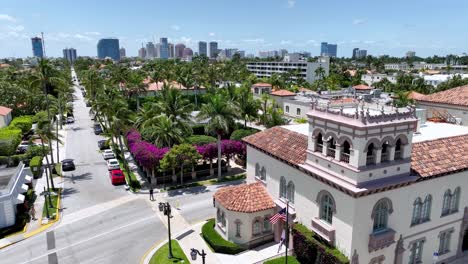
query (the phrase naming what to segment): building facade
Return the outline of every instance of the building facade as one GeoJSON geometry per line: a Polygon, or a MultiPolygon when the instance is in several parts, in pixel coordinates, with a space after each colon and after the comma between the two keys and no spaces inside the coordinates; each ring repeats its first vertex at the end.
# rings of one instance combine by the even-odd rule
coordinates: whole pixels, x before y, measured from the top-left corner
{"type": "Polygon", "coordinates": [[[164,37],[162,38],[160,38],[159,49],[159,56],[157,57],[164,59],[168,59],[169,57],[169,52],[168,39],[164,37]]]}
{"type": "Polygon", "coordinates": [[[266,62],[264,61],[248,62],[247,65],[248,70],[255,75],[260,78],[269,77],[274,73],[280,74],[284,72],[294,72],[298,74],[291,77],[294,79],[300,77],[311,83],[320,78],[320,77],[316,72],[317,69],[321,67],[324,73],[324,76],[328,76],[329,73],[330,61],[329,57],[319,57],[316,62],[294,61],[284,62],[286,61],[270,61],[266,62]]]}
{"type": "Polygon", "coordinates": [[[207,46],[207,42],[203,41],[199,41],[198,44],[198,55],[201,56],[208,56],[207,46]]]}
{"type": "Polygon", "coordinates": [[[119,49],[120,58],[125,58],[126,56],[126,52],[125,47],[124,49],[123,47],[119,49]]]}
{"type": "Polygon", "coordinates": [[[109,38],[111,39],[100,39],[98,42],[97,46],[97,50],[98,58],[100,59],[104,59],[108,57],[115,61],[116,61],[120,60],[119,41],[118,39],[113,39],[109,38]]]}
{"type": "Polygon", "coordinates": [[[63,49],[63,58],[70,62],[70,63],[74,63],[76,61],[77,57],[76,49],[72,48],[67,48],[63,49]]]}
{"type": "Polygon", "coordinates": [[[209,57],[213,59],[215,59],[217,56],[219,52],[218,49],[218,43],[213,41],[211,42],[209,42],[209,49],[210,55],[209,57]]]}
{"type": "Polygon", "coordinates": [[[373,84],[377,83],[383,80],[383,79],[387,79],[390,83],[395,84],[396,84],[397,80],[397,76],[393,75],[381,74],[376,73],[378,74],[364,74],[361,76],[361,80],[365,82],[367,85],[372,86],[373,86],[373,84]]]}
{"type": "Polygon", "coordinates": [[[41,58],[43,58],[44,54],[43,53],[43,47],[42,38],[37,37],[33,37],[32,39],[31,37],[32,48],[32,52],[34,57],[41,58]]]}
{"type": "Polygon", "coordinates": [[[138,57],[139,57],[143,59],[147,58],[146,57],[146,49],[143,47],[141,47],[138,51],[138,57]]]}
{"type": "Polygon", "coordinates": [[[191,48],[185,47],[187,48],[184,48],[182,56],[185,59],[190,60],[193,56],[193,50],[191,48]]]}
{"type": "Polygon", "coordinates": [[[322,42],[321,45],[321,56],[336,57],[337,57],[337,44],[330,44],[326,42],[322,42]]]}
{"type": "Polygon", "coordinates": [[[183,52],[185,48],[185,45],[181,43],[180,43],[175,46],[175,57],[178,58],[183,58],[183,52]]]}
{"type": "Polygon", "coordinates": [[[7,127],[10,123],[12,120],[12,109],[8,108],[9,107],[0,106],[0,128],[7,127]]]}
{"type": "Polygon", "coordinates": [[[168,43],[169,53],[169,58],[174,58],[174,44],[172,43],[168,43]]]}

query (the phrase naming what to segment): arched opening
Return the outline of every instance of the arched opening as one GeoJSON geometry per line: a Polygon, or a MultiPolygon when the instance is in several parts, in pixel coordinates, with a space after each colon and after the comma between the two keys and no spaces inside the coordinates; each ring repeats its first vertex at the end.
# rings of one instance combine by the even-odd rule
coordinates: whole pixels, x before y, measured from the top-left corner
{"type": "Polygon", "coordinates": [[[375,157],[374,153],[375,151],[375,147],[373,143],[372,143],[368,145],[367,150],[366,161],[366,165],[376,164],[375,163],[375,157]]]}
{"type": "Polygon", "coordinates": [[[286,180],[283,175],[282,177],[281,175],[280,182],[280,198],[288,198],[286,197],[287,195],[286,184],[286,180]]]}
{"type": "Polygon", "coordinates": [[[395,153],[394,158],[395,160],[403,158],[402,157],[402,146],[401,139],[398,139],[395,144],[395,153]]]}
{"type": "Polygon", "coordinates": [[[378,202],[374,208],[374,212],[373,213],[374,215],[373,232],[376,232],[387,229],[388,219],[389,214],[391,210],[390,206],[386,200],[382,200],[378,202]]]}
{"type": "Polygon", "coordinates": [[[294,204],[295,188],[294,183],[291,181],[290,180],[287,186],[287,198],[290,203],[294,204]]]}
{"type": "Polygon", "coordinates": [[[316,143],[316,151],[318,152],[322,152],[323,150],[323,137],[321,133],[320,132],[317,136],[316,143]]]}
{"type": "Polygon", "coordinates": [[[289,106],[285,106],[285,109],[286,113],[289,113],[289,106]]]}
{"type": "Polygon", "coordinates": [[[384,142],[382,146],[381,158],[381,162],[384,162],[389,161],[389,144],[388,142],[384,142]]]}
{"type": "Polygon", "coordinates": [[[324,194],[321,199],[320,204],[320,219],[321,219],[330,224],[332,224],[333,213],[334,203],[332,197],[328,194],[324,194]]]}
{"type": "Polygon", "coordinates": [[[465,252],[463,251],[468,251],[468,229],[464,231],[463,241],[462,246],[462,251],[465,252]]]}
{"type": "Polygon", "coordinates": [[[336,147],[336,142],[334,138],[332,136],[329,140],[329,142],[327,152],[327,156],[330,156],[334,158],[335,157],[336,147]]]}
{"type": "Polygon", "coordinates": [[[343,151],[341,152],[341,156],[340,161],[342,161],[346,163],[349,163],[350,157],[350,152],[351,148],[350,144],[346,139],[343,144],[343,151]]]}

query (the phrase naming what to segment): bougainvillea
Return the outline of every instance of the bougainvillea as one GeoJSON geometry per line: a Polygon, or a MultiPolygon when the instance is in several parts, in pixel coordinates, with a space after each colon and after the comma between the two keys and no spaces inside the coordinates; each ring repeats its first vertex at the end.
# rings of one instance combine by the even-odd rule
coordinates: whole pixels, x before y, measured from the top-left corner
{"type": "Polygon", "coordinates": [[[129,130],[126,136],[127,141],[128,145],[130,145],[136,142],[138,142],[142,140],[141,134],[135,129],[130,129],[132,130],[129,130]]]}

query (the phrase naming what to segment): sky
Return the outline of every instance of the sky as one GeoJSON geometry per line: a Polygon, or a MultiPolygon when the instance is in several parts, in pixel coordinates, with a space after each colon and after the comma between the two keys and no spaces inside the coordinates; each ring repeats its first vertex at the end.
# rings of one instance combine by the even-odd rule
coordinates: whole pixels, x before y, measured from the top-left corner
{"type": "Polygon", "coordinates": [[[257,55],[259,51],[286,49],[291,52],[298,51],[307,51],[315,55],[320,54],[320,42],[337,43],[339,57],[350,57],[354,48],[366,49],[370,55],[389,55],[401,57],[409,50],[414,50],[418,56],[461,54],[468,51],[468,0],[394,0],[390,1],[376,0],[356,0],[352,1],[334,0],[192,0],[134,0],[130,1],[116,0],[0,0],[0,57],[25,57],[33,55],[30,38],[44,32],[46,56],[62,56],[62,49],[68,47],[77,49],[78,56],[97,56],[96,46],[99,39],[109,37],[119,38],[121,47],[125,48],[128,56],[135,56],[142,43],[166,37],[173,43],[183,43],[197,51],[197,41],[219,41],[218,48],[236,48],[257,55]]]}

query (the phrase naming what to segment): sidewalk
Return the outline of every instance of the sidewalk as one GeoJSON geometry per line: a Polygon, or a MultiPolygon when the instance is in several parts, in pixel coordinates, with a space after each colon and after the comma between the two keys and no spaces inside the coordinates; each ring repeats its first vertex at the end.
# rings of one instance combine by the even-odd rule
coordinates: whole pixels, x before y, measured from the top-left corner
{"type": "MultiPolygon", "coordinates": [[[[0,248],[8,246],[35,235],[47,229],[60,219],[60,214],[56,220],[49,222],[42,219],[42,214],[45,203],[45,197],[40,194],[44,191],[44,187],[47,188],[46,175],[44,170],[42,177],[41,177],[35,181],[34,190],[37,197],[34,203],[35,214],[36,218],[35,220],[31,219],[29,223],[27,223],[23,231],[4,238],[0,240],[0,248]]],[[[59,130],[59,134],[63,143],[59,149],[59,156],[64,160],[65,154],[65,149],[64,147],[66,139],[67,129],[65,126],[62,130],[59,130]]],[[[54,184],[56,188],[63,188],[64,184],[64,179],[61,177],[54,177],[54,184]]],[[[53,143],[52,154],[56,160],[57,155],[56,144],[53,143]]],[[[43,164],[46,164],[45,156],[44,158],[43,164]]],[[[60,202],[59,207],[60,209],[60,202]]],[[[50,160],[50,154],[49,157],[50,160]]]]}

